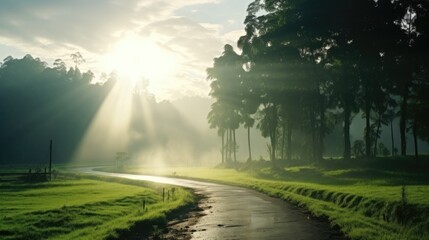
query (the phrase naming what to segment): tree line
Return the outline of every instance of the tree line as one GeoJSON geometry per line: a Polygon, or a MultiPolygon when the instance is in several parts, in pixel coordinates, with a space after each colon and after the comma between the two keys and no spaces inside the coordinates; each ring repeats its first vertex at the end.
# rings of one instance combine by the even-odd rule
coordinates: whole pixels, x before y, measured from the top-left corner
{"type": "Polygon", "coordinates": [[[141,84],[118,95],[116,90],[120,89],[121,79],[113,72],[109,74],[102,74],[100,79],[94,79],[94,74],[89,70],[83,73],[79,68],[85,60],[79,52],[70,55],[71,66],[67,66],[62,59],[56,59],[51,66],[44,61],[29,54],[21,58],[6,57],[0,65],[0,164],[47,164],[49,159],[49,140],[54,140],[53,159],[54,163],[66,163],[72,160],[79,163],[91,161],[110,163],[116,159],[119,166],[125,162],[142,161],[150,162],[154,159],[162,159],[167,163],[178,163],[186,157],[189,163],[195,163],[212,146],[203,140],[203,136],[181,114],[172,103],[167,101],[159,102],[145,89],[146,85],[141,84]],[[130,112],[118,111],[111,106],[103,114],[103,127],[96,131],[88,143],[84,141],[96,123],[96,115],[109,103],[108,98],[121,102],[120,108],[129,108],[130,112]],[[89,151],[81,156],[77,155],[79,148],[84,143],[89,151]],[[109,127],[113,128],[122,127],[121,133],[115,129],[105,129],[109,127]],[[117,119],[125,120],[122,123],[114,125],[117,119]],[[109,135],[111,131],[119,132],[115,135],[109,135]]]}
{"type": "Polygon", "coordinates": [[[68,68],[63,60],[57,58],[51,67],[45,62],[28,54],[21,59],[10,56],[4,59],[0,66],[0,145],[2,150],[0,154],[0,163],[7,164],[30,163],[47,163],[49,155],[49,140],[53,139],[56,146],[53,153],[56,161],[65,161],[71,158],[98,109],[113,86],[113,80],[106,76],[106,84],[93,84],[94,74],[90,71],[81,73],[79,66],[84,60],[80,53],[75,53],[70,56],[76,66],[68,68]]]}
{"type": "Polygon", "coordinates": [[[248,7],[245,22],[245,34],[238,39],[237,44],[241,51],[237,53],[231,45],[225,45],[222,55],[214,59],[213,66],[206,70],[211,89],[210,96],[215,99],[208,116],[210,127],[217,129],[222,141],[222,162],[236,160],[235,154],[237,147],[235,140],[235,132],[241,125],[247,128],[249,159],[252,159],[251,150],[250,129],[255,123],[262,135],[270,140],[269,151],[274,166],[278,158],[289,160],[299,154],[315,161],[322,161],[324,154],[325,138],[340,123],[342,128],[343,158],[348,161],[352,156],[352,146],[350,132],[353,116],[361,114],[365,121],[362,146],[355,145],[365,157],[370,158],[380,154],[379,141],[382,125],[392,125],[394,119],[399,118],[400,154],[404,157],[407,153],[407,133],[412,134],[414,143],[414,155],[418,156],[417,139],[429,141],[429,87],[428,83],[429,63],[429,2],[422,0],[324,0],[254,0],[248,7]],[[296,152],[297,141],[301,146],[301,153],[296,152]]]}

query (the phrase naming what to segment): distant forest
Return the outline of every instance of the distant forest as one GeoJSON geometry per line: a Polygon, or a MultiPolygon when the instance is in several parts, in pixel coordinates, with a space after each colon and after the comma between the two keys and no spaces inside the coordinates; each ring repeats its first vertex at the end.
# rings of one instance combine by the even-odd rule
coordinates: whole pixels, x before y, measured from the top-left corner
{"type": "Polygon", "coordinates": [[[99,129],[95,132],[90,146],[85,147],[91,151],[75,159],[78,150],[94,121],[96,115],[119,80],[114,73],[101,76],[103,82],[95,81],[92,71],[80,72],[79,65],[85,61],[79,53],[73,53],[71,57],[75,65],[68,68],[62,59],[54,60],[52,68],[45,62],[28,54],[22,58],[6,57],[0,66],[0,164],[33,164],[40,165],[47,164],[49,159],[49,141],[53,140],[53,153],[54,163],[66,163],[79,159],[80,163],[91,162],[102,162],[107,164],[115,161],[116,152],[127,152],[130,157],[129,162],[148,161],[157,158],[163,158],[167,163],[183,161],[186,155],[188,163],[199,158],[203,152],[210,150],[210,144],[206,144],[201,135],[179,112],[170,102],[156,102],[153,96],[144,91],[140,92],[129,91],[121,98],[130,98],[129,106],[118,106],[122,109],[130,107],[130,116],[124,116],[112,109],[108,109],[109,115],[100,120],[108,125],[116,119],[130,119],[129,123],[124,122],[123,131],[117,139],[108,139],[108,132],[113,129],[99,129]],[[142,107],[142,97],[146,104],[142,107]],[[146,124],[148,120],[152,121],[151,125],[146,124]],[[151,136],[150,132],[156,133],[151,136]]]}
{"type": "Polygon", "coordinates": [[[48,67],[47,63],[30,55],[26,55],[21,59],[16,59],[12,57],[7,57],[0,66],[0,139],[0,164],[10,164],[27,162],[38,163],[48,162],[49,154],[49,142],[52,138],[54,142],[54,153],[57,159],[66,159],[72,155],[101,104],[109,92],[113,84],[90,84],[95,76],[91,71],[81,73],[77,65],[82,61],[82,57],[76,59],[76,65],[67,69],[66,64],[60,59],[55,60],[53,67],[48,67]]]}
{"type": "Polygon", "coordinates": [[[273,165],[278,159],[289,160],[299,157],[322,162],[325,148],[325,139],[338,125],[342,126],[342,139],[338,139],[344,146],[343,157],[346,161],[353,157],[364,158],[394,154],[395,150],[392,135],[392,146],[381,144],[379,140],[382,125],[400,130],[400,141],[397,145],[401,156],[407,155],[407,143],[414,141],[414,155],[418,157],[418,139],[429,141],[429,2],[422,0],[328,0],[324,1],[298,0],[254,0],[248,7],[245,22],[245,34],[236,41],[241,52],[237,53],[231,45],[225,45],[222,55],[214,59],[213,66],[206,70],[211,86],[210,96],[215,100],[208,116],[210,126],[217,129],[221,140],[223,163],[236,160],[236,130],[241,126],[248,129],[248,143],[249,159],[252,159],[250,131],[255,124],[263,136],[270,139],[268,147],[273,165]],[[350,141],[350,129],[353,117],[360,114],[365,119],[362,140],[350,141]],[[394,119],[399,119],[399,125],[392,126],[394,119]],[[407,134],[411,134],[412,139],[407,139],[407,134]]]}

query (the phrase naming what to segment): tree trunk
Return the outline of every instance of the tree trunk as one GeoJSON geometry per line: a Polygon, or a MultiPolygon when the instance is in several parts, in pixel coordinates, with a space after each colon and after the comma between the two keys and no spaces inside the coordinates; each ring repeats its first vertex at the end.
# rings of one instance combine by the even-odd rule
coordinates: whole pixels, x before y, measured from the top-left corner
{"type": "Polygon", "coordinates": [[[276,153],[277,137],[276,133],[278,121],[277,108],[276,104],[275,106],[274,104],[272,107],[273,113],[272,111],[273,116],[272,121],[272,126],[270,126],[270,135],[271,145],[272,150],[271,155],[273,166],[274,167],[276,167],[276,153]]]}
{"type": "Polygon", "coordinates": [[[414,121],[413,128],[413,133],[414,143],[415,157],[417,163],[418,157],[418,146],[417,131],[417,124],[415,119],[414,121]]]}
{"type": "Polygon", "coordinates": [[[400,113],[400,129],[401,149],[401,154],[402,156],[406,156],[407,143],[406,142],[406,132],[407,118],[408,102],[407,104],[408,98],[408,89],[406,86],[403,95],[403,100],[401,104],[400,113]]]}
{"type": "Polygon", "coordinates": [[[377,151],[377,146],[379,135],[380,130],[381,126],[381,118],[382,114],[379,113],[379,117],[377,121],[377,127],[375,135],[375,138],[374,149],[373,153],[376,158],[378,152],[377,151]]]}
{"type": "Polygon", "coordinates": [[[224,150],[224,159],[225,163],[228,162],[228,129],[225,129],[225,135],[224,150]]]}
{"type": "Polygon", "coordinates": [[[276,153],[275,155],[276,145],[276,139],[275,139],[276,137],[274,132],[271,132],[270,135],[271,151],[272,149],[271,154],[271,158],[274,163],[275,159],[275,157],[276,153]]]}
{"type": "Polygon", "coordinates": [[[310,122],[311,134],[312,148],[312,155],[313,161],[317,161],[317,147],[316,132],[316,128],[315,124],[316,124],[314,108],[314,104],[312,104],[312,106],[310,110],[310,122]]]}
{"type": "Polygon", "coordinates": [[[52,180],[52,156],[53,142],[51,138],[50,143],[50,148],[49,163],[49,180],[52,180]]]}
{"type": "Polygon", "coordinates": [[[287,132],[288,137],[286,138],[288,138],[287,149],[287,160],[289,161],[293,160],[291,159],[292,153],[291,149],[292,143],[292,125],[290,121],[289,120],[287,126],[288,130],[288,134],[287,132]]]}
{"type": "Polygon", "coordinates": [[[229,129],[226,129],[226,136],[225,151],[225,161],[228,162],[229,162],[230,158],[229,160],[229,154],[230,142],[229,129]]]}
{"type": "Polygon", "coordinates": [[[395,156],[395,151],[394,153],[395,148],[394,141],[393,124],[393,120],[391,120],[390,123],[391,139],[391,156],[395,156]]]}
{"type": "Polygon", "coordinates": [[[281,159],[284,160],[284,156],[285,142],[286,127],[287,123],[285,119],[283,119],[282,134],[281,152],[281,159]]]}
{"type": "Polygon", "coordinates": [[[222,139],[222,144],[221,148],[222,156],[222,165],[225,161],[225,157],[224,153],[225,145],[224,140],[225,136],[225,132],[226,131],[222,130],[222,137],[221,135],[222,139]]]}
{"type": "Polygon", "coordinates": [[[248,146],[249,156],[248,161],[252,161],[251,147],[250,136],[250,126],[247,127],[248,133],[248,146]]]}
{"type": "Polygon", "coordinates": [[[270,140],[271,144],[271,158],[273,166],[274,167],[276,167],[276,156],[275,152],[276,148],[275,146],[276,146],[275,134],[271,134],[270,140]]]}
{"type": "Polygon", "coordinates": [[[325,121],[325,99],[323,95],[320,95],[320,126],[319,137],[318,156],[318,160],[321,161],[323,160],[324,148],[324,140],[326,128],[325,121]]]}
{"type": "Polygon", "coordinates": [[[365,154],[367,158],[370,158],[371,156],[371,145],[372,147],[371,140],[371,135],[370,116],[370,103],[368,99],[366,99],[365,102],[365,113],[366,117],[365,138],[365,150],[366,150],[365,154]]]}
{"type": "Polygon", "coordinates": [[[344,138],[344,152],[343,156],[344,160],[350,160],[351,156],[351,152],[350,133],[350,126],[351,108],[350,104],[347,99],[345,102],[344,111],[344,126],[343,130],[344,138]]]}
{"type": "Polygon", "coordinates": [[[236,145],[237,147],[236,142],[236,138],[235,129],[232,130],[233,134],[233,150],[234,158],[234,162],[237,162],[236,155],[236,145]]]}
{"type": "Polygon", "coordinates": [[[232,129],[229,129],[229,139],[228,154],[228,161],[231,162],[232,160],[232,129]]]}

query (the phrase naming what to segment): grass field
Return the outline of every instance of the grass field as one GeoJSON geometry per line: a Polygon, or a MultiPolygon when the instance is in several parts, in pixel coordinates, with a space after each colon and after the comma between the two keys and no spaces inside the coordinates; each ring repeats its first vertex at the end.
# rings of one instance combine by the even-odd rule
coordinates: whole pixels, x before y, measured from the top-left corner
{"type": "Polygon", "coordinates": [[[429,239],[429,174],[423,171],[419,172],[395,169],[381,170],[377,168],[357,167],[338,167],[309,165],[301,166],[291,166],[275,170],[262,164],[238,164],[235,169],[219,168],[180,168],[160,169],[156,172],[152,169],[142,168],[132,171],[147,174],[170,175],[181,177],[202,179],[248,187],[293,202],[310,210],[315,215],[328,217],[333,224],[338,225],[351,239],[417,239],[429,239]]]}
{"type": "Polygon", "coordinates": [[[196,200],[190,192],[180,188],[176,188],[174,197],[168,201],[162,202],[162,185],[146,184],[139,181],[123,180],[117,184],[115,179],[101,178],[89,179],[85,177],[74,175],[67,175],[68,177],[46,182],[31,183],[20,181],[0,181],[0,239],[116,239],[131,236],[146,236],[151,232],[160,230],[166,223],[166,215],[174,210],[192,203],[196,200]]]}

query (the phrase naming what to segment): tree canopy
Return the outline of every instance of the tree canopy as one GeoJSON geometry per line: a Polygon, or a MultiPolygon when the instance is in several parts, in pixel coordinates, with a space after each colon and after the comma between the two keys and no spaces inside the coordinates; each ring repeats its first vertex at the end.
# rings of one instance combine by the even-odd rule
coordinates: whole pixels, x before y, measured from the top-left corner
{"type": "Polygon", "coordinates": [[[53,67],[48,67],[46,63],[38,58],[34,58],[29,54],[20,59],[16,59],[8,56],[3,62],[0,68],[0,144],[2,148],[0,155],[0,162],[5,163],[42,162],[47,159],[47,148],[50,139],[54,139],[62,147],[55,150],[55,156],[59,159],[66,159],[70,158],[104,99],[109,92],[112,84],[90,84],[94,76],[91,71],[81,73],[77,67],[70,67],[68,71],[65,64],[60,58],[54,61],[53,67]]]}
{"type": "MultiPolygon", "coordinates": [[[[359,113],[366,122],[363,130],[364,154],[367,158],[377,155],[381,125],[389,125],[396,116],[400,117],[401,154],[406,156],[407,142],[406,136],[409,132],[417,139],[427,140],[428,122],[424,113],[429,105],[425,92],[428,85],[428,66],[429,2],[421,0],[406,1],[400,0],[354,0],[350,1],[332,0],[325,1],[307,0],[256,0],[249,4],[245,21],[245,34],[236,41],[242,54],[235,53],[230,45],[226,45],[222,56],[214,59],[214,65],[207,70],[212,90],[211,94],[217,101],[209,115],[210,121],[215,116],[219,123],[236,113],[241,117],[241,124],[245,118],[258,119],[257,126],[261,131],[262,136],[270,138],[270,157],[274,165],[279,153],[283,160],[285,150],[289,160],[293,154],[319,161],[323,159],[325,137],[341,119],[344,151],[343,159],[350,159],[352,155],[350,132],[353,116],[359,113]],[[253,110],[241,115],[243,104],[251,101],[253,110]],[[301,153],[291,147],[293,141],[299,141],[301,153]],[[301,137],[291,134],[298,132],[301,137]],[[223,115],[226,110],[231,114],[223,115]]],[[[212,127],[223,128],[222,124],[213,124],[212,127]]],[[[415,139],[415,155],[419,153],[415,139]]]]}

